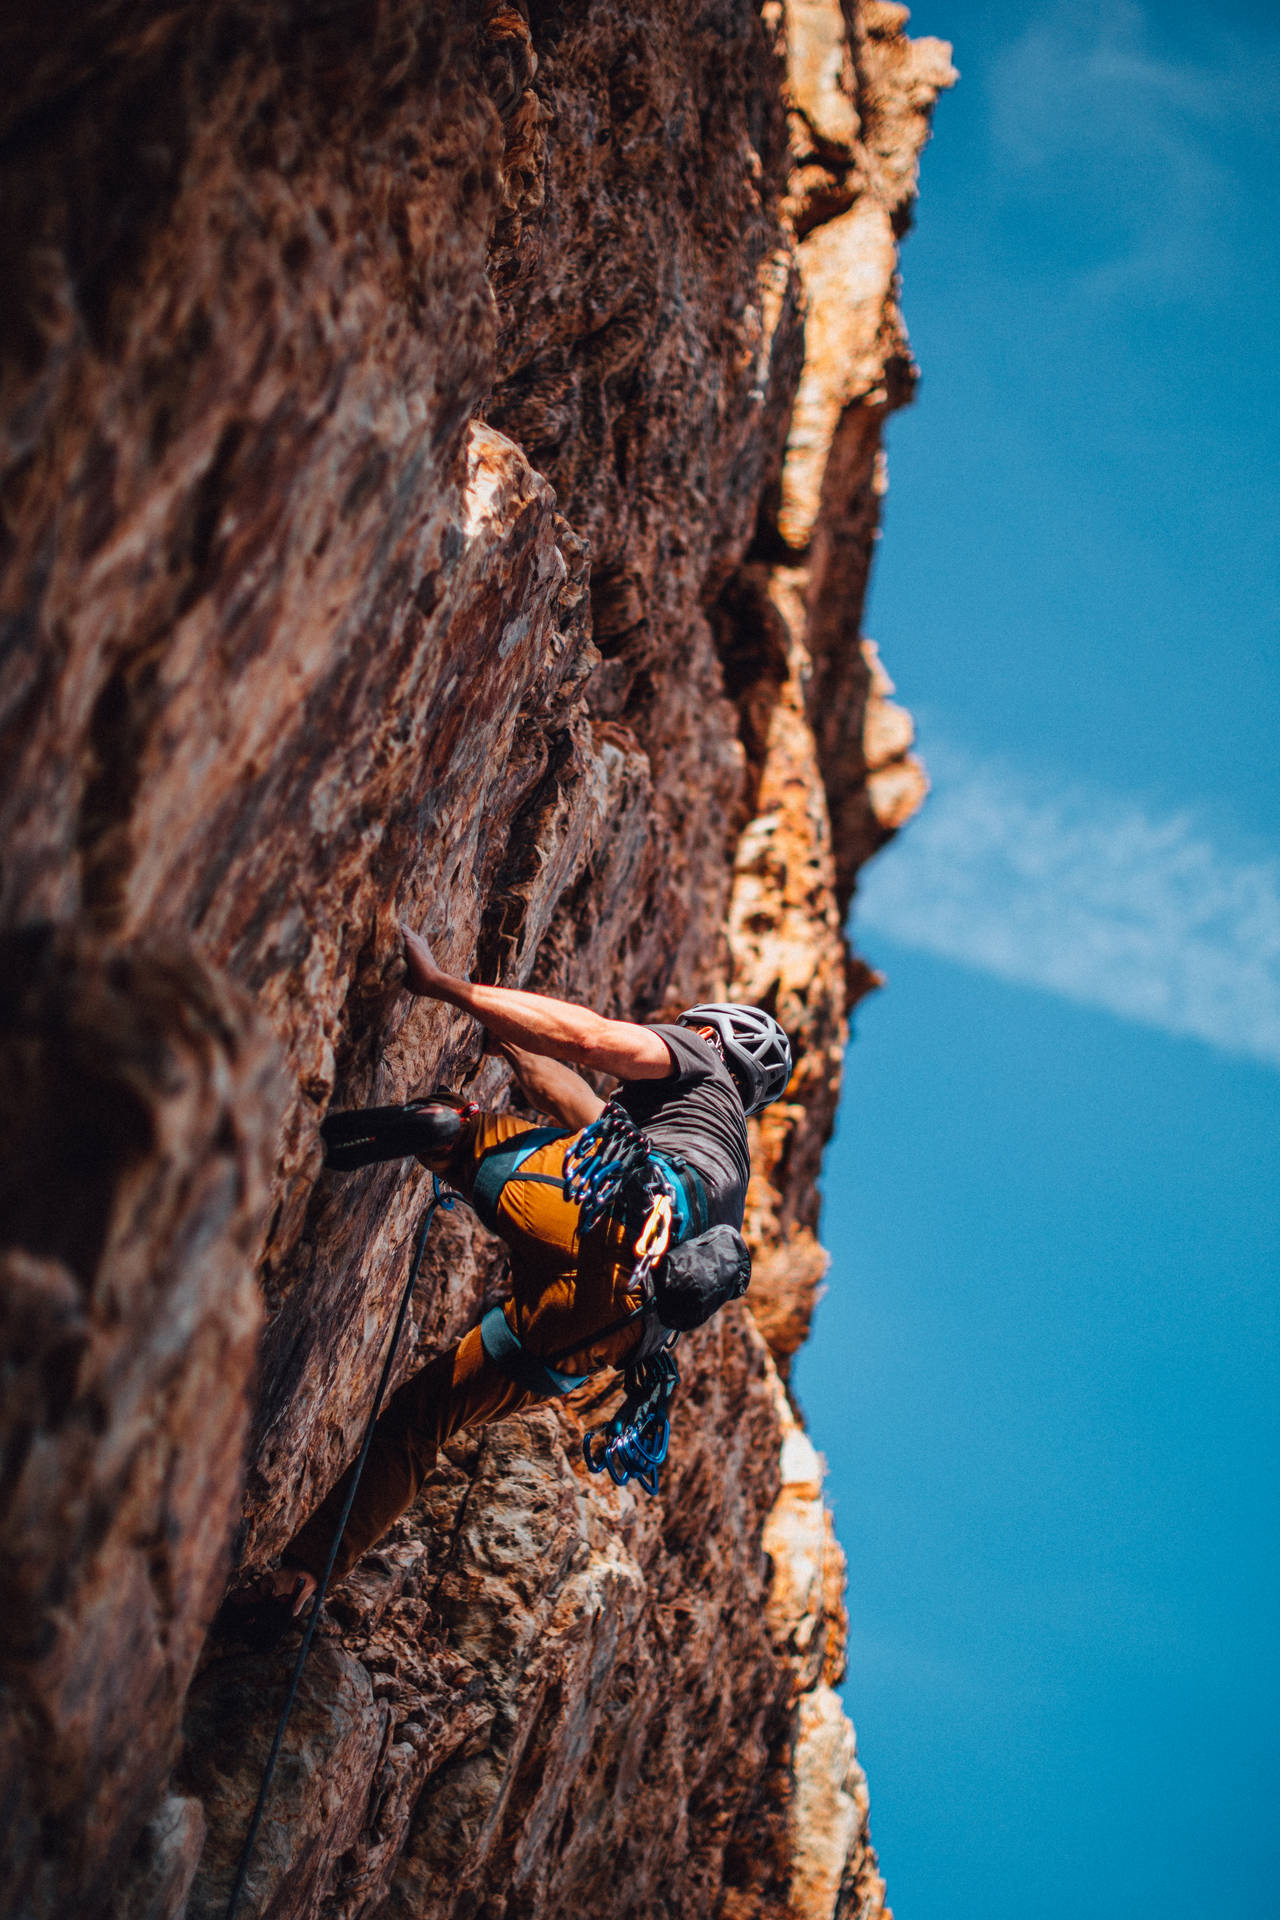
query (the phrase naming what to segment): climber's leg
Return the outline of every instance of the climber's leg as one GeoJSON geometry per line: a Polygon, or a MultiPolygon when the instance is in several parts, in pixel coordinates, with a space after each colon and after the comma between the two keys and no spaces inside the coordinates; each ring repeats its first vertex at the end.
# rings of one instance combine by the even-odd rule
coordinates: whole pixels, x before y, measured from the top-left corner
{"type": "MultiPolygon", "coordinates": [[[[376,1425],[368,1456],[335,1563],[333,1578],[340,1580],[414,1501],[441,1445],[461,1429],[513,1414],[533,1398],[500,1373],[484,1352],[479,1329],[475,1327],[456,1346],[429,1363],[394,1394],[376,1425]]],[[[303,1568],[317,1578],[322,1572],[354,1470],[353,1462],[284,1552],[285,1566],[303,1568]]]]}
{"type": "Polygon", "coordinates": [[[438,1094],[400,1105],[331,1111],[320,1125],[325,1151],[325,1168],[334,1171],[352,1171],[369,1165],[416,1156],[423,1158],[445,1157],[458,1144],[470,1104],[453,1095],[438,1094]]]}
{"type": "MultiPolygon", "coordinates": [[[[496,1228],[512,1251],[513,1297],[505,1313],[527,1350],[553,1361],[560,1371],[585,1374],[623,1361],[635,1345],[636,1329],[624,1323],[640,1299],[629,1291],[630,1258],[625,1230],[609,1220],[593,1228],[580,1248],[577,1241],[578,1206],[566,1201],[558,1184],[570,1135],[539,1147],[499,1195],[496,1228]]],[[[485,1352],[478,1327],[398,1389],[378,1421],[335,1564],[334,1578],[341,1578],[414,1501],[441,1445],[455,1433],[508,1415],[535,1401],[535,1397],[501,1373],[485,1352]]],[[[480,1113],[466,1119],[456,1144],[434,1157],[437,1171],[468,1197],[485,1154],[529,1129],[529,1123],[515,1116],[480,1113]]],[[[345,1473],[284,1552],[285,1570],[303,1569],[315,1579],[323,1569],[355,1466],[345,1473]]]]}

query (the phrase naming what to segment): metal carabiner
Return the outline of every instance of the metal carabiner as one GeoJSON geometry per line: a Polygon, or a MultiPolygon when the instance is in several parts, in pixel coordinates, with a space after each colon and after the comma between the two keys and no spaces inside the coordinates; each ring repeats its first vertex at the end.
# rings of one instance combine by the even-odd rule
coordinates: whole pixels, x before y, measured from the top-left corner
{"type": "Polygon", "coordinates": [[[665,1463],[670,1440],[670,1422],[664,1413],[655,1413],[635,1435],[632,1444],[635,1451],[650,1467],[656,1468],[665,1463]]]}
{"type": "Polygon", "coordinates": [[[655,1266],[668,1249],[673,1221],[673,1204],[667,1192],[659,1192],[654,1197],[648,1214],[636,1241],[634,1250],[638,1263],[643,1262],[648,1270],[655,1266]]]}

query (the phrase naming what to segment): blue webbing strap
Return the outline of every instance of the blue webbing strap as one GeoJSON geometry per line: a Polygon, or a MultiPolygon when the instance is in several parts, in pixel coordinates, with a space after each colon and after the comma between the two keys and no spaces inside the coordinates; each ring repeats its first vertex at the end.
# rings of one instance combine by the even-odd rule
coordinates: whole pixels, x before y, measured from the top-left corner
{"type": "MultiPolygon", "coordinates": [[[[561,1127],[541,1127],[531,1129],[493,1147],[483,1156],[474,1179],[472,1195],[473,1204],[483,1223],[492,1230],[496,1227],[498,1204],[503,1188],[534,1152],[556,1140],[568,1137],[569,1130],[561,1127]]],[[[524,1175],[526,1180],[563,1187],[563,1181],[554,1175],[524,1175]]]]}
{"type": "Polygon", "coordinates": [[[710,1223],[708,1198],[702,1178],[692,1167],[686,1164],[680,1171],[681,1181],[689,1201],[694,1220],[692,1237],[696,1237],[708,1231],[710,1223]]]}
{"type": "Polygon", "coordinates": [[[698,1236],[707,1231],[709,1220],[708,1202],[701,1177],[680,1157],[651,1149],[649,1158],[665,1175],[676,1202],[674,1244],[698,1236]]]}
{"type": "Polygon", "coordinates": [[[481,1336],[485,1352],[502,1373],[520,1387],[542,1397],[567,1394],[582,1384],[590,1375],[575,1376],[560,1372],[527,1350],[511,1327],[499,1305],[486,1313],[481,1322],[481,1336]]]}

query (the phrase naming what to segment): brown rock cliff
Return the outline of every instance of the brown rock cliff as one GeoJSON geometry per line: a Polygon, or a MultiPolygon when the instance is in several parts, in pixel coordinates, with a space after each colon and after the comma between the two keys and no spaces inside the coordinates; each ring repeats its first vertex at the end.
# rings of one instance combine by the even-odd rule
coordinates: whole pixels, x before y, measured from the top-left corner
{"type": "MultiPolygon", "coordinates": [[[[646,1019],[727,989],[775,1008],[796,1039],[797,1075],[754,1139],[752,1298],[681,1343],[683,1386],[661,1499],[589,1479],[576,1441],[611,1394],[606,1384],[452,1445],[419,1505],[333,1598],[304,1685],[242,1912],[282,1919],[569,1915],[874,1916],[883,1904],[851,1731],[839,1707],[842,1564],[780,1372],[805,1336],[821,1270],[815,1179],[835,1108],[848,1002],[869,980],[840,935],[853,874],[919,801],[924,781],[859,621],[880,493],[879,428],[914,378],[895,299],[896,251],[946,54],[885,3],[473,5],[56,3],[0,24],[0,56],[15,81],[0,120],[0,252],[13,297],[0,315],[0,1051],[4,1054],[3,1773],[5,1913],[157,1920],[220,1913],[283,1682],[284,1657],[200,1652],[227,1574],[274,1553],[356,1450],[425,1183],[414,1169],[322,1176],[316,1131],[326,1109],[450,1083],[489,1103],[510,1095],[471,1022],[397,992],[397,917],[421,923],[453,966],[646,1019]]],[[[456,1337],[502,1289],[501,1250],[460,1210],[437,1224],[401,1374],[456,1337]]]]}

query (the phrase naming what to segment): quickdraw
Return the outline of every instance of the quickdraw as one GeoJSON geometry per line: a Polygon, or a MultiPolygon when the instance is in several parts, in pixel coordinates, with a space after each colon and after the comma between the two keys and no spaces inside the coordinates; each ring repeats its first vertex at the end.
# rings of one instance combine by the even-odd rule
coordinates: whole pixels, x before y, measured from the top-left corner
{"type": "MultiPolygon", "coordinates": [[[[645,1217],[634,1245],[635,1263],[631,1275],[631,1287],[644,1291],[671,1243],[675,1214],[675,1202],[666,1174],[652,1162],[650,1143],[623,1108],[611,1101],[567,1151],[564,1164],[566,1197],[580,1205],[580,1231],[586,1232],[617,1198],[630,1190],[646,1203],[645,1217]]],[[[633,1480],[650,1496],[659,1491],[659,1470],[666,1460],[670,1434],[669,1409],[680,1379],[671,1337],[657,1353],[625,1369],[625,1399],[617,1414],[603,1427],[591,1429],[583,1438],[583,1457],[592,1474],[607,1471],[618,1486],[633,1480]]]]}
{"type": "Polygon", "coordinates": [[[583,1458],[593,1475],[607,1470],[616,1485],[625,1486],[632,1478],[651,1497],[659,1491],[659,1470],[666,1460],[670,1436],[669,1408],[679,1382],[679,1371],[673,1352],[669,1346],[626,1370],[626,1397],[619,1411],[606,1426],[590,1430],[583,1438],[583,1458]]]}
{"type": "Polygon", "coordinates": [[[610,1100],[596,1120],[590,1123],[567,1151],[564,1160],[565,1197],[580,1207],[579,1231],[586,1234],[624,1189],[638,1187],[648,1195],[656,1193],[662,1177],[650,1162],[650,1143],[621,1105],[610,1100]]]}

